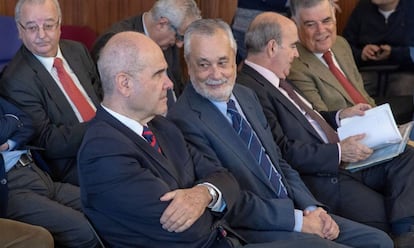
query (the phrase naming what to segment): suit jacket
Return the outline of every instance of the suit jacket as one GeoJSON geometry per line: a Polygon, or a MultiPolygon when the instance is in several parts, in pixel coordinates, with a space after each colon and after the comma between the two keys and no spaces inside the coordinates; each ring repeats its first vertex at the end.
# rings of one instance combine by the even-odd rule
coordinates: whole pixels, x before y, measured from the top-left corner
{"type": "Polygon", "coordinates": [[[295,171],[281,158],[279,149],[273,140],[270,129],[257,98],[251,90],[239,85],[235,85],[233,92],[250,124],[255,131],[273,164],[282,175],[282,179],[288,191],[289,199],[277,199],[275,190],[271,185],[265,174],[224,115],[207,99],[196,93],[192,85],[188,84],[183,93],[168,114],[168,118],[174,121],[181,130],[189,143],[193,145],[212,161],[219,161],[236,177],[242,189],[242,197],[228,218],[230,225],[243,233],[247,240],[257,242],[258,237],[264,237],[264,239],[273,239],[278,231],[292,231],[294,226],[294,208],[303,209],[311,205],[321,205],[314,198],[295,171]]]}
{"type": "Polygon", "coordinates": [[[207,209],[196,222],[187,230],[181,233],[169,232],[163,229],[159,221],[162,214],[170,202],[162,202],[158,199],[164,194],[175,189],[194,187],[197,183],[208,182],[216,186],[222,193],[228,209],[232,207],[239,194],[238,186],[234,178],[225,170],[217,164],[213,164],[191,147],[187,147],[184,138],[177,127],[163,117],[155,117],[149,124],[161,148],[163,155],[159,153],[142,138],[100,107],[95,118],[91,123],[86,133],[79,152],[79,166],[81,190],[81,197],[84,211],[106,243],[113,247],[209,247],[214,244],[218,232],[214,228],[221,224],[216,222],[220,214],[215,215],[207,209]]]}
{"type": "MultiPolygon", "coordinates": [[[[297,47],[300,56],[294,60],[290,73],[288,77],[291,81],[303,94],[312,104],[317,111],[334,111],[355,105],[353,101],[339,82],[326,66],[312,53],[299,43],[297,47]]],[[[362,95],[370,105],[375,106],[375,102],[368,94],[364,88],[364,83],[353,58],[351,48],[344,38],[338,36],[336,41],[331,49],[333,52],[338,63],[348,79],[362,95]]]]}
{"type": "MultiPolygon", "coordinates": [[[[303,180],[317,199],[328,205],[332,212],[347,218],[386,230],[388,226],[388,221],[385,213],[384,198],[382,194],[370,189],[362,183],[364,177],[362,172],[350,173],[340,168],[338,144],[326,144],[306,118],[289,99],[259,73],[251,67],[245,64],[237,78],[237,82],[254,90],[259,98],[272,131],[273,137],[281,149],[284,158],[295,169],[299,172],[303,180]],[[353,210],[348,211],[349,207],[353,210]],[[348,195],[352,195],[351,199],[348,195]]],[[[324,118],[336,129],[335,120],[336,111],[321,113],[324,118]]],[[[369,181],[376,180],[382,181],[382,177],[371,172],[372,177],[369,181]]]]}
{"type": "MultiPolygon", "coordinates": [[[[6,69],[0,82],[0,93],[32,117],[35,134],[32,145],[39,146],[45,148],[45,154],[46,161],[50,163],[51,167],[52,177],[56,180],[60,180],[76,169],[76,155],[82,139],[86,127],[86,123],[80,123],[66,98],[55,81],[50,74],[36,57],[24,46],[22,46],[6,69]]],[[[95,105],[99,104],[100,100],[99,96],[100,82],[96,68],[86,48],[79,43],[71,41],[62,40],[59,45],[63,55],[78,78],[81,84],[95,105]]],[[[77,184],[77,179],[76,182],[71,182],[77,184]]]]}
{"type": "MultiPolygon", "coordinates": [[[[105,45],[111,37],[117,33],[124,31],[134,31],[144,33],[144,28],[142,20],[142,14],[121,21],[115,24],[105,33],[99,37],[95,43],[91,53],[94,60],[97,61],[100,51],[105,45]]],[[[166,59],[168,66],[167,72],[169,77],[174,83],[174,89],[176,96],[180,95],[184,87],[182,71],[180,52],[178,47],[173,46],[163,51],[165,59],[166,59]]]]}
{"type": "MultiPolygon", "coordinates": [[[[32,123],[29,116],[15,106],[11,104],[4,99],[0,97],[0,127],[1,125],[0,134],[0,145],[3,144],[9,140],[16,142],[16,145],[13,150],[23,149],[32,136],[33,132],[32,123]],[[15,115],[18,119],[11,116],[7,116],[6,114],[15,115]]],[[[0,164],[0,217],[5,217],[7,212],[8,196],[7,175],[5,169],[5,163],[1,155],[0,164]]]]}

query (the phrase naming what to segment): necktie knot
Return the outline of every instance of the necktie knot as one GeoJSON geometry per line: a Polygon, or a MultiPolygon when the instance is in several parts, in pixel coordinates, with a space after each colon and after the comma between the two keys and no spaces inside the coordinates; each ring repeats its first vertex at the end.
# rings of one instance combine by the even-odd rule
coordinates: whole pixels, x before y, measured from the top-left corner
{"type": "Polygon", "coordinates": [[[54,64],[53,65],[57,70],[61,70],[63,67],[63,62],[61,58],[56,57],[54,60],[54,64]]]}
{"type": "Polygon", "coordinates": [[[142,135],[151,146],[159,152],[161,153],[161,150],[157,142],[156,138],[151,129],[147,126],[143,126],[143,130],[142,135]]]}
{"type": "Polygon", "coordinates": [[[227,112],[229,112],[231,114],[236,112],[237,113],[238,113],[237,109],[235,105],[235,103],[231,98],[227,103],[227,112]]]}
{"type": "Polygon", "coordinates": [[[323,59],[327,62],[328,66],[330,66],[334,64],[333,62],[332,55],[331,51],[328,50],[328,51],[324,53],[322,57],[323,57],[323,59]]]}

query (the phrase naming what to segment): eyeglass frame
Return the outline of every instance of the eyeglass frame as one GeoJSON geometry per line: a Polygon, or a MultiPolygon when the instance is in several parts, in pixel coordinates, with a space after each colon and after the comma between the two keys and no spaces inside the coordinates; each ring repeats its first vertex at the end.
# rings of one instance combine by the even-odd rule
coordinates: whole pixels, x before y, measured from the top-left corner
{"type": "Polygon", "coordinates": [[[180,34],[179,34],[178,30],[174,25],[170,24],[171,29],[172,28],[175,33],[175,37],[177,41],[182,42],[184,41],[184,35],[180,34]]]}
{"type": "MultiPolygon", "coordinates": [[[[40,27],[37,23],[33,24],[33,27],[27,28],[29,27],[25,26],[19,21],[18,23],[22,29],[26,32],[28,32],[32,34],[35,34],[39,32],[40,31],[40,27]],[[34,28],[33,30],[31,29],[34,28]]],[[[55,30],[60,23],[60,19],[58,20],[52,24],[47,23],[43,23],[42,28],[44,32],[50,32],[55,30]]],[[[29,25],[31,25],[30,23],[29,25]]]]}

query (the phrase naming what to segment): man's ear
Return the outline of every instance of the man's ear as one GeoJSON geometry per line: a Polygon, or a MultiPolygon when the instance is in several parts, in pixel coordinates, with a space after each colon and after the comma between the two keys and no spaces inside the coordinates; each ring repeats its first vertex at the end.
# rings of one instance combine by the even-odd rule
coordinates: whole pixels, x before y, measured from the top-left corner
{"type": "Polygon", "coordinates": [[[116,83],[115,86],[117,91],[121,94],[126,97],[129,97],[132,87],[131,82],[132,84],[130,75],[127,74],[123,72],[121,72],[117,74],[115,78],[116,83]]]}
{"type": "Polygon", "coordinates": [[[167,28],[170,23],[169,19],[165,17],[160,17],[162,18],[159,18],[157,22],[157,27],[158,25],[159,29],[161,29],[165,26],[167,26],[167,28]]]}
{"type": "Polygon", "coordinates": [[[265,50],[266,48],[266,54],[268,54],[268,56],[272,57],[277,53],[278,49],[278,45],[276,41],[277,40],[271,39],[267,44],[265,50]]]}

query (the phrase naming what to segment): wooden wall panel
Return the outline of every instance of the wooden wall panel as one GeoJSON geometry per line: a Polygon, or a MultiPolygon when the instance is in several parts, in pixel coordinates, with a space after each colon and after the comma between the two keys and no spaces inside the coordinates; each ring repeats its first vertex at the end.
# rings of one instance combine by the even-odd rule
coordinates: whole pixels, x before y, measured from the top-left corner
{"type": "MultiPolygon", "coordinates": [[[[99,34],[103,33],[113,23],[130,16],[146,11],[151,7],[155,0],[59,0],[63,14],[63,24],[88,25],[99,34]]],[[[220,18],[229,23],[231,22],[237,4],[237,0],[195,0],[201,9],[203,17],[210,18],[220,18]]],[[[346,22],[351,12],[358,0],[338,0],[343,12],[337,14],[338,32],[341,33],[346,22]]],[[[18,0],[0,0],[0,15],[5,15],[14,16],[14,6],[18,0]]]]}

